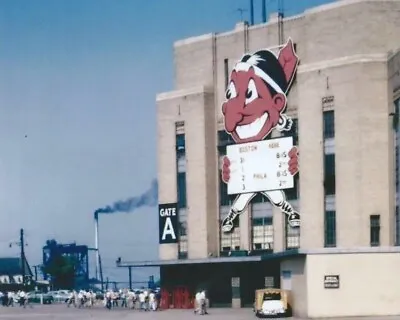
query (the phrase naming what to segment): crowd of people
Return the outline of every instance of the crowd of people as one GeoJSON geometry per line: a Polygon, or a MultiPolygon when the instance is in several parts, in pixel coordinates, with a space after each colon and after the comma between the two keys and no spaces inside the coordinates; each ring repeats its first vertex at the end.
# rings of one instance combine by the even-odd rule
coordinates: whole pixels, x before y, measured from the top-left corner
{"type": "Polygon", "coordinates": [[[118,291],[108,290],[102,296],[96,295],[94,292],[81,290],[82,291],[73,291],[67,301],[68,307],[73,306],[78,308],[87,307],[91,307],[97,304],[103,303],[103,306],[110,310],[117,307],[124,308],[136,309],[144,311],[155,311],[159,310],[160,295],[158,291],[148,290],[135,291],[128,289],[122,289],[118,291]]]}
{"type": "MultiPolygon", "coordinates": [[[[142,311],[156,311],[160,310],[161,295],[159,290],[152,290],[148,289],[138,290],[123,289],[119,290],[107,290],[103,295],[89,290],[72,291],[65,302],[68,307],[83,308],[89,308],[95,306],[102,306],[110,310],[116,308],[125,308],[134,309],[142,311]]],[[[17,305],[27,307],[29,298],[27,293],[21,290],[14,292],[10,292],[0,293],[0,298],[3,306],[7,307],[17,305]]],[[[195,314],[204,315],[208,314],[207,309],[207,299],[205,290],[199,290],[195,296],[195,305],[194,312],[195,314]]]]}
{"type": "Polygon", "coordinates": [[[11,307],[15,305],[26,306],[27,302],[28,302],[27,295],[23,290],[20,290],[16,292],[0,292],[0,297],[2,306],[7,307],[11,307]]]}

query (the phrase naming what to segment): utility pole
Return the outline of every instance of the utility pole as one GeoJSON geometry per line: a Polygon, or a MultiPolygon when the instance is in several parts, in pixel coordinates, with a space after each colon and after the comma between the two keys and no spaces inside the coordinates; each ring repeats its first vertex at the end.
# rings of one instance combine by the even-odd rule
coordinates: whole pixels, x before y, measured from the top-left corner
{"type": "Polygon", "coordinates": [[[267,15],[266,0],[262,0],[262,22],[265,23],[267,22],[267,15]]]}
{"type": "Polygon", "coordinates": [[[26,283],[26,267],[25,250],[24,250],[26,245],[24,235],[24,231],[21,227],[20,232],[20,234],[19,241],[10,243],[9,246],[11,248],[14,246],[12,245],[16,245],[20,247],[20,260],[21,264],[22,282],[24,286],[26,283]]]}
{"type": "Polygon", "coordinates": [[[21,247],[20,253],[21,265],[22,277],[23,285],[27,284],[26,283],[25,268],[25,253],[24,249],[25,245],[24,238],[24,229],[21,228],[20,231],[20,249],[21,247]]]}
{"type": "Polygon", "coordinates": [[[250,25],[253,26],[254,24],[254,0],[250,0],[250,25]]]}
{"type": "Polygon", "coordinates": [[[132,289],[132,267],[130,266],[128,267],[129,273],[129,287],[131,291],[132,289]]]}
{"type": "Polygon", "coordinates": [[[35,282],[37,282],[38,278],[37,267],[39,266],[34,266],[35,272],[35,282]]]}
{"type": "Polygon", "coordinates": [[[282,45],[284,41],[284,27],[283,23],[284,15],[284,4],[283,0],[278,0],[278,31],[279,45],[282,45]]]}

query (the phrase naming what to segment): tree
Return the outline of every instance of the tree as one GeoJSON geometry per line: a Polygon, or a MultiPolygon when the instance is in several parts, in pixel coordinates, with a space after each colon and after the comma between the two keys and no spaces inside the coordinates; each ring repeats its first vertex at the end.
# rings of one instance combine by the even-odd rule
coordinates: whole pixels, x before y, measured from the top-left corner
{"type": "Polygon", "coordinates": [[[76,262],[74,257],[66,255],[62,255],[57,249],[58,248],[56,240],[48,240],[46,243],[51,252],[50,256],[51,256],[49,263],[43,267],[43,273],[50,275],[52,284],[55,289],[73,289],[75,284],[75,270],[76,262]]]}

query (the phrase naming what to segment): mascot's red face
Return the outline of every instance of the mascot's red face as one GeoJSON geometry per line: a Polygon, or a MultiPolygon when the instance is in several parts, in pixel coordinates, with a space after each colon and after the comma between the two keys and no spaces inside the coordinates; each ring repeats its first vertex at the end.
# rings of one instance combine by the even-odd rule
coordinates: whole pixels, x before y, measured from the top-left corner
{"type": "Polygon", "coordinates": [[[226,131],[231,135],[236,143],[242,143],[258,141],[262,140],[269,135],[274,128],[278,125],[281,115],[285,109],[287,100],[286,96],[297,67],[298,61],[292,42],[289,40],[285,46],[279,53],[279,57],[275,57],[271,52],[264,51],[260,51],[260,54],[267,52],[266,59],[256,53],[252,56],[248,56],[247,60],[238,63],[231,74],[230,80],[226,94],[226,100],[222,106],[222,110],[224,117],[226,131]],[[268,73],[267,69],[270,65],[274,65],[275,69],[268,73]],[[262,64],[256,64],[261,60],[264,64],[264,69],[262,64]]]}

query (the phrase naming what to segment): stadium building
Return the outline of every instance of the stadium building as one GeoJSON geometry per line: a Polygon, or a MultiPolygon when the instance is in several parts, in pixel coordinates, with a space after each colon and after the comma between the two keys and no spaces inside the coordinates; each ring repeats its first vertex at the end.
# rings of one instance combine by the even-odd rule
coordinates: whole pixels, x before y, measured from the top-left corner
{"type": "Polygon", "coordinates": [[[177,287],[186,288],[192,294],[199,288],[207,288],[212,306],[252,307],[255,288],[274,287],[291,290],[294,298],[294,315],[303,317],[400,315],[400,277],[395,276],[400,265],[399,165],[400,51],[400,0],[344,0],[310,9],[299,15],[281,20],[272,15],[266,23],[252,26],[240,22],[231,32],[208,34],[178,41],[174,44],[175,90],[157,95],[158,147],[158,166],[160,229],[159,261],[132,264],[121,262],[121,266],[161,266],[161,286],[172,291],[177,287]],[[231,159],[246,146],[256,152],[242,159],[251,162],[251,175],[242,187],[238,173],[241,169],[230,169],[230,181],[222,182],[223,157],[228,154],[232,166],[239,158],[231,159]],[[287,157],[293,146],[298,146],[298,173],[288,174],[288,163],[284,181],[276,178],[275,163],[265,145],[278,148],[281,156],[287,157]],[[258,125],[265,131],[254,140],[248,138],[258,125]],[[223,232],[222,227],[230,228],[226,219],[237,216],[230,232],[223,232]],[[259,113],[267,118],[257,118],[258,124],[249,123],[259,113]],[[300,227],[295,226],[299,219],[293,212],[300,214],[300,227]],[[257,99],[264,100],[265,104],[255,105],[257,99]],[[279,191],[277,183],[285,184],[279,191]],[[241,205],[236,197],[246,202],[241,205]]]}

